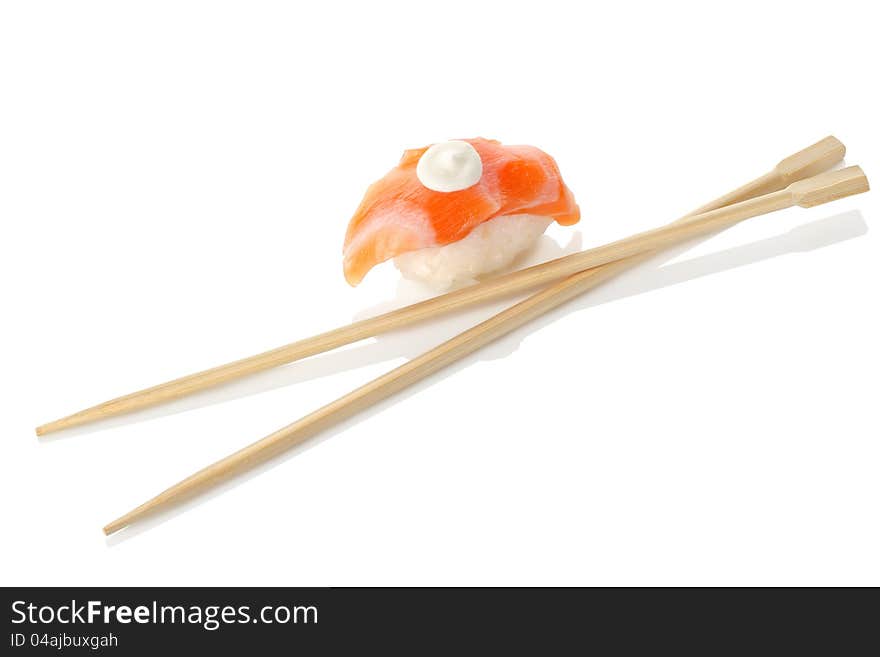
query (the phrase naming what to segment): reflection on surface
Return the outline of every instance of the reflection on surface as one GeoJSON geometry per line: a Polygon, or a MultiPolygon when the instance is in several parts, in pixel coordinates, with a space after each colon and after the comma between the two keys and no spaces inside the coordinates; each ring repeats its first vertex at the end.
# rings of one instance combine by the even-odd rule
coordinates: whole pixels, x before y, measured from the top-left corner
{"type": "MultiPolygon", "coordinates": [[[[669,250],[533,321],[476,353],[464,361],[495,359],[513,353],[524,336],[565,316],[595,306],[791,253],[821,248],[866,234],[867,226],[860,212],[851,211],[802,225],[782,234],[736,247],[664,266],[666,262],[694,246],[695,241],[669,250]]],[[[488,303],[379,336],[373,340],[316,356],[257,374],[156,407],[60,432],[43,438],[44,442],[129,424],[229,401],[327,376],[343,370],[351,370],[395,359],[413,357],[500,311],[527,294],[488,303]]],[[[426,288],[410,281],[401,281],[396,295],[385,303],[372,306],[356,314],[355,319],[376,315],[425,298],[426,288]]],[[[565,255],[579,249],[581,237],[578,232],[564,248],[545,235],[537,249],[517,264],[522,267],[565,255]]]]}
{"type": "MultiPolygon", "coordinates": [[[[191,508],[326,440],[437,382],[479,361],[506,356],[516,350],[524,337],[560,318],[591,307],[788,254],[821,248],[864,235],[868,228],[860,212],[851,211],[800,226],[779,235],[714,253],[662,266],[677,253],[670,250],[600,286],[594,291],[567,303],[399,393],[336,425],[276,458],[204,494],[124,530],[107,539],[107,545],[115,545],[191,508]]],[[[102,423],[104,427],[139,421],[225,401],[329,375],[341,370],[352,369],[401,357],[413,357],[510,305],[512,301],[506,300],[381,336],[372,342],[343,350],[320,355],[249,377],[245,379],[174,403],[102,423]]],[[[372,307],[357,317],[379,313],[419,300],[409,295],[419,292],[406,284],[399,287],[399,294],[385,305],[372,307]]],[[[691,243],[678,248],[679,253],[693,247],[691,243]]],[[[73,429],[60,435],[71,435],[81,429],[73,429]]],[[[543,257],[539,250],[533,257],[543,257]]],[[[94,425],[81,430],[95,430],[94,425]]]]}

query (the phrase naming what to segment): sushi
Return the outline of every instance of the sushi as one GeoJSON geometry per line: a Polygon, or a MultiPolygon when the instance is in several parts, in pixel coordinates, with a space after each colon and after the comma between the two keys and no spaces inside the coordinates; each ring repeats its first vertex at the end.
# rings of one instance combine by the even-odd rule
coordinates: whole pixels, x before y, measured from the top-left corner
{"type": "Polygon", "coordinates": [[[580,212],[572,194],[561,178],[557,164],[548,154],[533,146],[508,146],[494,140],[476,138],[443,142],[427,147],[405,151],[398,165],[382,178],[370,186],[348,226],[343,249],[343,274],[350,285],[356,286],[375,265],[393,259],[404,277],[420,280],[436,288],[450,288],[474,281],[485,275],[506,267],[531,247],[553,221],[566,226],[578,223],[580,212]]]}

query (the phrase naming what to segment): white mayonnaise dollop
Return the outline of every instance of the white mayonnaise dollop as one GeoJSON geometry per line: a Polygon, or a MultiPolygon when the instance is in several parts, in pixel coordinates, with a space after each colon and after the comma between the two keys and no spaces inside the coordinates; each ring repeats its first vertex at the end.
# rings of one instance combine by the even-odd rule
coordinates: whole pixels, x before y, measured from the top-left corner
{"type": "Polygon", "coordinates": [[[419,180],[424,186],[432,190],[442,192],[452,192],[461,190],[471,187],[480,180],[482,173],[482,163],[479,155],[472,145],[467,142],[458,140],[452,140],[435,144],[428,148],[419,159],[416,169],[416,173],[419,180]]]}

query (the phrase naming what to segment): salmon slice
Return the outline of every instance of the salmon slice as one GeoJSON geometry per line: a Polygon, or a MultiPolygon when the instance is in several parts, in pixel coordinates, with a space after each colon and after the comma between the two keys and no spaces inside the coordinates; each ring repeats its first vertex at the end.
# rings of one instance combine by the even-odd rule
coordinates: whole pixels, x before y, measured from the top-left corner
{"type": "Polygon", "coordinates": [[[357,285],[373,266],[407,252],[430,247],[443,246],[463,239],[477,226],[498,216],[524,213],[551,217],[561,225],[571,225],[579,221],[580,212],[571,192],[564,183],[554,159],[539,149],[531,146],[506,146],[495,140],[476,138],[463,140],[474,146],[482,162],[482,176],[476,184],[466,189],[450,192],[433,191],[422,184],[416,174],[416,164],[428,147],[405,151],[397,167],[369,187],[348,226],[343,249],[345,278],[353,286],[357,285]]]}

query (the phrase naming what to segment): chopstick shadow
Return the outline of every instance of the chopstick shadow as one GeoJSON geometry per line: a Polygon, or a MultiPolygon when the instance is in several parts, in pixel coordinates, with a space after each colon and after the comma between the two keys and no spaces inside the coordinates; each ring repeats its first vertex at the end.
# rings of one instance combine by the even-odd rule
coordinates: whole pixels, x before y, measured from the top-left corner
{"type": "MultiPolygon", "coordinates": [[[[49,434],[40,438],[40,442],[47,443],[168,416],[183,412],[228,402],[265,392],[332,375],[341,371],[348,371],[399,358],[407,357],[425,350],[437,342],[437,335],[451,336],[480,321],[509,304],[509,300],[469,310],[385,335],[378,339],[339,349],[249,376],[157,406],[49,434]]],[[[510,269],[516,269],[570,254],[582,250],[580,232],[573,234],[566,246],[560,246],[548,236],[543,236],[534,250],[512,265],[510,269]]],[[[358,313],[355,319],[384,312],[390,308],[409,304],[436,294],[437,291],[402,279],[393,301],[358,313]]]]}
{"type": "MultiPolygon", "coordinates": [[[[108,546],[117,545],[235,487],[374,416],[477,362],[507,356],[516,350],[523,339],[535,331],[564,317],[592,307],[789,254],[819,249],[864,235],[868,229],[860,211],[849,211],[800,226],[770,238],[664,266],[657,266],[675,255],[668,252],[606,283],[589,294],[573,300],[520,328],[510,334],[383,401],[332,427],[283,454],[221,484],[209,491],[149,517],[105,539],[108,546]]],[[[429,326],[401,331],[399,336],[385,336],[368,345],[309,359],[254,378],[259,379],[235,386],[238,394],[224,393],[227,399],[283,386],[339,371],[403,356],[412,357],[439,342],[437,326],[433,321],[429,326]]],[[[461,318],[444,322],[442,340],[463,329],[461,318]]],[[[467,314],[489,316],[496,311],[484,308],[467,314]]],[[[409,299],[397,299],[392,303],[409,304],[409,299]]],[[[463,325],[470,326],[475,322],[472,318],[463,325]]],[[[693,242],[678,251],[693,247],[693,242]]]]}
{"type": "Polygon", "coordinates": [[[488,346],[483,355],[484,360],[507,356],[514,352],[525,337],[565,316],[590,308],[618,300],[635,296],[786,255],[816,250],[867,234],[868,227],[860,211],[852,210],[797,226],[779,235],[671,264],[663,264],[708,238],[699,238],[674,251],[667,250],[638,267],[623,273],[589,292],[537,318],[522,328],[488,346]]]}

